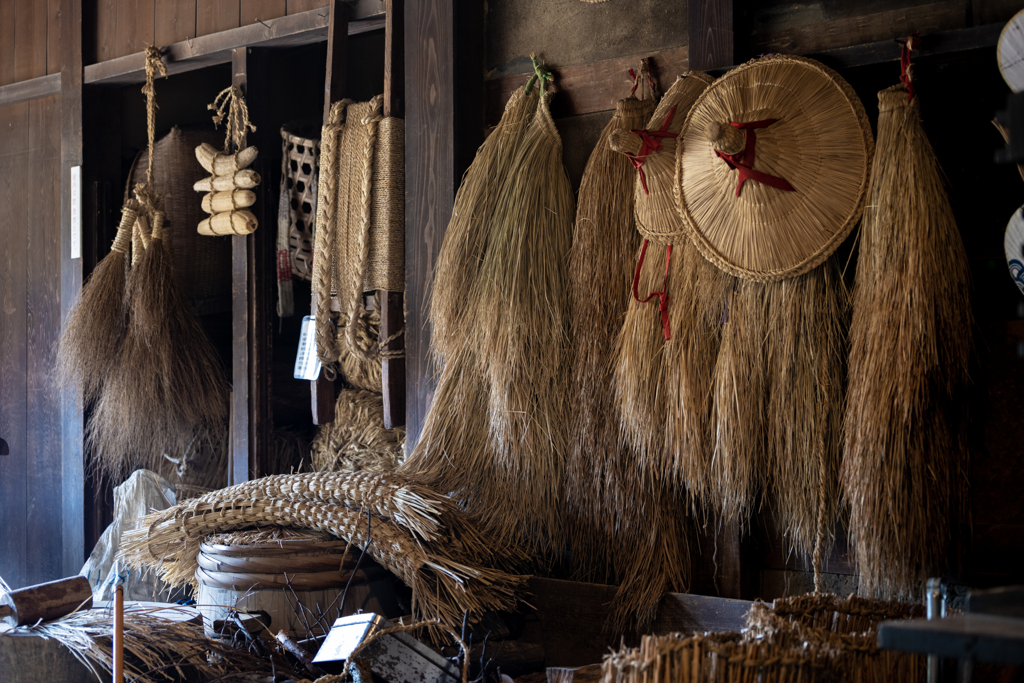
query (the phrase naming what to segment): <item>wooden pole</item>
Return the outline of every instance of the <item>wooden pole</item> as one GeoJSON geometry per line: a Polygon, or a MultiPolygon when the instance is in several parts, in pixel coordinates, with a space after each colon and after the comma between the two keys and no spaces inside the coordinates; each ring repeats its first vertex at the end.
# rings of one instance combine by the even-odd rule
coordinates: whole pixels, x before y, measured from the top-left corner
{"type": "Polygon", "coordinates": [[[123,683],[123,667],[124,663],[123,642],[123,630],[124,626],[123,621],[124,589],[123,585],[118,585],[115,590],[113,622],[113,683],[123,683]]]}

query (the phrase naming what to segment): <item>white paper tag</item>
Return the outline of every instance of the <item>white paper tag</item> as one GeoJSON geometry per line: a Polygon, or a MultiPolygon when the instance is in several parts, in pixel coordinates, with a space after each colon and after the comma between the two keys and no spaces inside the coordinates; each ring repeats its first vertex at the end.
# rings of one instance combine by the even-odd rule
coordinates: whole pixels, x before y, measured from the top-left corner
{"type": "Polygon", "coordinates": [[[315,317],[304,316],[302,320],[300,339],[293,374],[294,378],[306,380],[316,380],[321,370],[321,363],[317,355],[315,339],[315,317]]]}
{"type": "Polygon", "coordinates": [[[70,171],[70,259],[77,259],[81,257],[81,166],[73,166],[70,171]]]}

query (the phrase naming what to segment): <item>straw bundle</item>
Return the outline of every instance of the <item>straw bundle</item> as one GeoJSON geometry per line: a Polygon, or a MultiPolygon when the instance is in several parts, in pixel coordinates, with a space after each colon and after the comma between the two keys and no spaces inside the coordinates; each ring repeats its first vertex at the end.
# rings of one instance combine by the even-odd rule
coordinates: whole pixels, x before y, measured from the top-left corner
{"type": "Polygon", "coordinates": [[[364,550],[413,589],[414,612],[453,626],[461,624],[466,612],[475,617],[488,610],[512,609],[526,579],[486,567],[495,559],[487,542],[455,510],[443,515],[444,525],[430,541],[406,525],[406,520],[424,521],[423,515],[403,504],[400,513],[390,517],[374,514],[398,509],[399,497],[386,502],[366,498],[374,491],[340,487],[341,480],[331,482],[321,501],[253,497],[255,492],[243,487],[228,489],[140,519],[138,528],[123,537],[121,551],[128,565],[136,568],[159,567],[162,579],[175,586],[194,581],[200,542],[207,536],[242,528],[273,526],[295,527],[331,533],[364,550]],[[327,503],[322,500],[340,500],[341,504],[327,503]]]}
{"type": "Polygon", "coordinates": [[[83,286],[78,298],[70,312],[57,345],[57,361],[58,377],[76,387],[79,401],[86,403],[96,398],[105,379],[117,356],[127,325],[127,309],[124,305],[127,258],[132,228],[140,207],[135,199],[128,199],[124,204],[121,221],[110,252],[97,265],[89,279],[83,286]]]}
{"type": "MultiPolygon", "coordinates": [[[[290,657],[280,650],[272,637],[264,639],[274,650],[265,658],[235,647],[229,641],[206,638],[201,620],[181,621],[166,618],[167,611],[183,608],[130,605],[125,607],[123,620],[124,670],[127,679],[144,683],[183,680],[221,680],[239,676],[272,677],[276,674],[296,677],[300,674],[293,669],[290,657]]],[[[93,609],[76,612],[66,617],[20,630],[62,643],[99,680],[109,680],[113,669],[110,610],[93,609]]]]}
{"type": "Polygon", "coordinates": [[[569,270],[572,306],[571,329],[575,352],[571,387],[574,410],[566,466],[566,500],[576,565],[588,573],[602,571],[610,552],[611,538],[622,525],[634,526],[634,509],[626,501],[635,500],[638,485],[630,451],[619,446],[618,417],[608,386],[611,378],[613,342],[623,321],[627,305],[634,256],[640,241],[636,231],[633,208],[634,171],[628,160],[607,145],[613,131],[644,128],[656,105],[653,99],[640,100],[632,96],[618,102],[612,119],[603,130],[585,168],[580,188],[569,270]]]}
{"type": "Polygon", "coordinates": [[[314,468],[319,471],[384,472],[395,470],[402,460],[405,434],[404,428],[386,429],[383,422],[383,400],[379,394],[360,390],[341,390],[336,401],[334,421],[320,427],[317,435],[312,444],[312,459],[314,468]]]}
{"type": "Polygon", "coordinates": [[[962,392],[966,384],[971,343],[968,263],[934,152],[921,127],[918,98],[908,100],[907,88],[901,85],[879,92],[878,147],[862,232],[851,323],[850,378],[845,419],[845,450],[841,474],[845,500],[851,508],[850,532],[864,594],[894,597],[914,594],[918,581],[945,568],[960,523],[966,521],[968,454],[965,440],[962,392]]]}

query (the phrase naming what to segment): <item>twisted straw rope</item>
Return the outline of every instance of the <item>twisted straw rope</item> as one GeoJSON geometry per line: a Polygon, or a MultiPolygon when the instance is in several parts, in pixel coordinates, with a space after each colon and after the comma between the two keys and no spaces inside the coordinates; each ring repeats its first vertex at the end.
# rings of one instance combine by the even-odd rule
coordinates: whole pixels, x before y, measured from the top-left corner
{"type": "Polygon", "coordinates": [[[146,176],[146,185],[152,185],[153,166],[155,138],[155,119],[157,106],[155,102],[155,90],[154,81],[157,73],[165,77],[167,76],[166,68],[162,61],[162,57],[160,49],[154,46],[148,46],[145,51],[146,55],[146,82],[141,91],[147,97],[147,130],[149,155],[146,176]]]}
{"type": "Polygon", "coordinates": [[[255,132],[256,128],[250,121],[247,108],[241,88],[235,84],[219,92],[213,103],[206,108],[217,112],[212,118],[215,126],[219,124],[226,119],[226,136],[224,145],[225,153],[229,152],[233,137],[236,149],[241,149],[245,143],[247,131],[255,132]]]}
{"type": "Polygon", "coordinates": [[[128,252],[130,243],[132,238],[132,228],[135,223],[140,207],[138,201],[129,198],[125,202],[122,209],[122,216],[111,250],[124,254],[128,252]]]}
{"type": "Polygon", "coordinates": [[[372,170],[379,123],[382,119],[383,95],[378,95],[370,100],[371,112],[360,122],[368,128],[361,159],[364,169],[361,191],[361,222],[358,235],[358,247],[359,251],[357,267],[351,269],[352,283],[346,328],[346,339],[351,353],[366,362],[377,361],[376,346],[365,347],[359,343],[358,331],[366,326],[366,318],[363,302],[363,287],[368,263],[370,241],[369,237],[372,205],[372,170]]]}

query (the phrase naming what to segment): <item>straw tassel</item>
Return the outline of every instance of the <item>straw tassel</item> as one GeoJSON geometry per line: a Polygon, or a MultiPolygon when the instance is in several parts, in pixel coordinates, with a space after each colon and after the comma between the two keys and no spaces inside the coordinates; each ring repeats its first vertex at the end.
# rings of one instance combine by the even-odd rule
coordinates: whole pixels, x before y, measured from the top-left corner
{"type": "Polygon", "coordinates": [[[918,98],[909,99],[906,87],[901,85],[879,92],[878,144],[861,236],[851,327],[850,379],[845,420],[845,449],[841,474],[845,501],[850,507],[850,530],[863,594],[883,596],[915,595],[919,581],[945,569],[958,549],[955,541],[960,524],[967,522],[967,480],[969,461],[964,431],[965,409],[963,394],[967,382],[971,339],[968,262],[935,155],[921,125],[918,98]]]}

